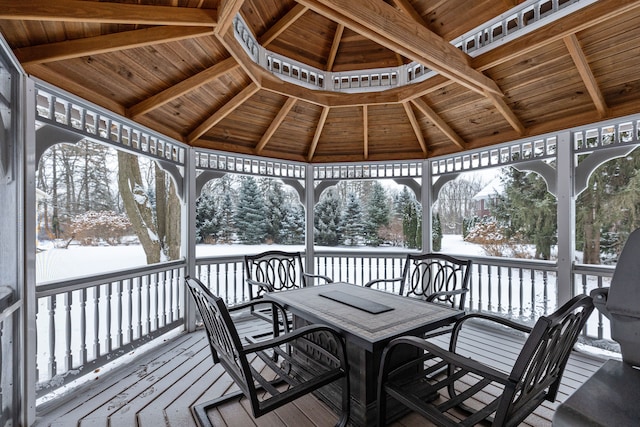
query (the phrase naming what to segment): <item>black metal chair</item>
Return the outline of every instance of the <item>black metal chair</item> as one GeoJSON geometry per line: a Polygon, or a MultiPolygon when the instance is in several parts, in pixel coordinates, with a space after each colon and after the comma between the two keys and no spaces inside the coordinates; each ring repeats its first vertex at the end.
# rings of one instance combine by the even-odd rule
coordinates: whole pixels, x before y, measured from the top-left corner
{"type": "MultiPolygon", "coordinates": [[[[427,253],[425,254],[408,254],[406,259],[401,277],[386,279],[376,279],[368,282],[363,286],[380,288],[382,284],[391,283],[394,291],[403,296],[421,298],[427,301],[447,305],[457,309],[464,310],[470,277],[472,261],[456,258],[448,255],[436,253],[427,253]]],[[[424,337],[432,337],[450,332],[453,327],[445,327],[429,333],[424,337]]]]}
{"type": "MultiPolygon", "coordinates": [[[[201,427],[211,425],[207,415],[209,409],[242,396],[249,400],[253,414],[257,418],[317,389],[338,380],[342,382],[342,413],[336,426],[346,426],[350,412],[349,370],[344,343],[339,331],[325,325],[311,325],[280,335],[275,331],[276,336],[270,339],[243,345],[229,313],[265,302],[254,301],[227,308],[222,299],[212,294],[199,280],[187,277],[186,282],[204,323],[214,363],[220,363],[241,390],[198,405],[192,409],[201,427]],[[266,365],[266,369],[259,371],[249,362],[253,357],[266,365]]],[[[274,312],[278,316],[285,316],[284,309],[273,302],[274,312]]]]}
{"type": "MultiPolygon", "coordinates": [[[[257,254],[244,256],[244,260],[246,279],[249,286],[249,296],[251,301],[259,299],[267,292],[274,292],[299,288],[309,285],[312,279],[319,279],[327,283],[332,283],[332,279],[327,276],[305,273],[300,252],[268,251],[257,254]]],[[[272,323],[270,310],[261,310],[252,310],[253,314],[272,323]]]]}
{"type": "Polygon", "coordinates": [[[439,426],[463,425],[467,427],[487,419],[494,426],[516,426],[539,406],[543,400],[554,401],[568,358],[581,330],[594,308],[592,298],[585,295],[578,295],[550,315],[541,317],[532,328],[499,317],[477,313],[469,314],[455,323],[448,350],[417,337],[401,337],[390,342],[383,352],[378,382],[378,426],[385,426],[387,398],[391,397],[439,426]],[[456,353],[457,340],[462,327],[468,320],[479,318],[495,322],[530,334],[509,372],[503,372],[456,353]],[[415,346],[424,351],[424,355],[399,366],[391,367],[394,352],[398,346],[415,346]],[[447,373],[435,376],[431,374],[445,366],[447,373]]]}

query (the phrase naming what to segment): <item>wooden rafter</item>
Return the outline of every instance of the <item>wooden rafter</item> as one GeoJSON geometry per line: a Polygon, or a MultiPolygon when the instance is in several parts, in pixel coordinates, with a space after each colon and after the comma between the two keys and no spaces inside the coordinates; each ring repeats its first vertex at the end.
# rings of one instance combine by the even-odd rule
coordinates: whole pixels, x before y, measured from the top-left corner
{"type": "Polygon", "coordinates": [[[438,114],[421,99],[416,99],[412,101],[418,109],[424,115],[459,148],[462,150],[466,149],[466,143],[438,114]]]}
{"type": "Polygon", "coordinates": [[[218,123],[230,114],[252,96],[259,90],[259,86],[254,83],[251,83],[227,103],[219,109],[212,115],[199,125],[189,134],[187,139],[190,144],[194,142],[212,128],[218,123]]]}
{"type": "Polygon", "coordinates": [[[216,29],[216,33],[224,35],[230,27],[233,21],[233,19],[240,10],[243,4],[244,0],[222,0],[220,3],[218,18],[218,25],[216,29]]]}
{"type": "Polygon", "coordinates": [[[525,132],[525,128],[519,119],[506,103],[503,97],[500,97],[492,93],[487,92],[487,96],[493,104],[496,109],[497,109],[513,128],[515,130],[522,136],[525,132]]]}
{"type": "Polygon", "coordinates": [[[264,47],[268,45],[288,28],[309,9],[301,4],[296,4],[288,13],[272,26],[259,38],[258,42],[264,47]]]}
{"type": "Polygon", "coordinates": [[[580,43],[575,34],[573,34],[563,38],[565,44],[590,95],[601,118],[607,116],[608,108],[606,102],[591,69],[580,44],[580,43]]]}
{"type": "Polygon", "coordinates": [[[23,65],[29,65],[35,63],[44,63],[123,50],[164,43],[213,34],[213,29],[205,27],[159,26],[155,27],[128,31],[93,37],[51,43],[17,49],[13,52],[23,65]]]}
{"type": "Polygon", "coordinates": [[[311,142],[307,156],[307,161],[311,161],[315,153],[317,146],[328,116],[330,109],[329,107],[324,107],[322,111],[321,115],[318,121],[312,142],[311,142]]]}
{"type": "Polygon", "coordinates": [[[640,2],[636,0],[599,0],[593,4],[571,14],[558,21],[549,24],[544,27],[544,31],[533,32],[517,38],[473,59],[472,66],[479,71],[483,71],[509,61],[545,46],[559,41],[566,37],[607,21],[620,15],[629,13],[640,6],[640,2]]]}
{"type": "Polygon", "coordinates": [[[425,157],[427,156],[427,149],[425,140],[423,134],[416,117],[411,106],[409,102],[403,102],[403,106],[415,134],[418,142],[420,146],[425,157]]]}
{"type": "Polygon", "coordinates": [[[128,116],[134,118],[147,113],[166,104],[183,95],[194,90],[239,67],[239,65],[234,58],[228,58],[213,66],[178,83],[142,101],[128,109],[128,116]]]}
{"type": "Polygon", "coordinates": [[[399,9],[405,13],[409,16],[416,22],[428,28],[427,24],[419,13],[415,9],[411,3],[407,0],[392,0],[392,3],[399,9]]]}
{"type": "Polygon", "coordinates": [[[256,153],[260,154],[269,141],[285,119],[287,115],[297,102],[297,99],[293,98],[288,98],[276,116],[272,121],[269,127],[260,140],[255,149],[256,153]]]}
{"type": "Polygon", "coordinates": [[[369,128],[368,121],[368,106],[364,104],[362,108],[363,118],[363,156],[366,161],[368,159],[369,149],[368,126],[369,128]]]}
{"type": "Polygon", "coordinates": [[[345,26],[339,23],[334,34],[333,40],[327,61],[326,70],[331,71],[336,58],[344,30],[345,26]]]}
{"type": "Polygon", "coordinates": [[[485,90],[502,96],[501,91],[493,81],[469,66],[467,57],[458,49],[392,6],[381,0],[369,0],[356,3],[349,0],[297,0],[313,10],[350,28],[380,44],[413,60],[425,65],[452,80],[484,96],[485,90]]]}
{"type": "Polygon", "coordinates": [[[147,5],[71,0],[32,0],[28,1],[0,0],[0,19],[72,22],[87,23],[87,22],[100,23],[197,26],[215,27],[217,23],[215,9],[208,9],[147,5]]]}

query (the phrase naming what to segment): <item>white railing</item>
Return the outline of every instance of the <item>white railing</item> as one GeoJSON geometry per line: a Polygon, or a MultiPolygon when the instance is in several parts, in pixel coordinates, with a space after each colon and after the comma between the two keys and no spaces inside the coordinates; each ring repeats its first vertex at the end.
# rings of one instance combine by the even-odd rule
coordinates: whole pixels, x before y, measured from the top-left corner
{"type": "MultiPolygon", "coordinates": [[[[128,352],[137,346],[183,325],[185,301],[184,286],[185,262],[179,261],[165,264],[61,282],[40,285],[37,290],[38,308],[38,394],[42,395],[128,352]]],[[[473,260],[467,306],[468,310],[494,313],[532,324],[538,317],[552,313],[556,309],[557,269],[555,262],[491,257],[461,257],[473,260]]],[[[318,250],[314,259],[314,270],[337,281],[363,285],[372,279],[401,277],[406,253],[399,251],[318,250]]],[[[243,255],[200,258],[196,261],[196,275],[205,285],[231,305],[248,300],[249,294],[243,271],[243,255]]],[[[609,286],[614,267],[606,266],[578,265],[574,269],[574,293],[589,293],[593,288],[609,286]]],[[[610,339],[608,322],[597,312],[588,323],[582,335],[591,339],[610,339]]],[[[397,291],[388,285],[387,291],[397,291]]]]}
{"type": "Polygon", "coordinates": [[[163,264],[53,283],[41,284],[36,289],[37,307],[37,392],[40,396],[85,374],[145,343],[171,330],[182,326],[184,317],[184,278],[185,264],[183,260],[163,264]]]}

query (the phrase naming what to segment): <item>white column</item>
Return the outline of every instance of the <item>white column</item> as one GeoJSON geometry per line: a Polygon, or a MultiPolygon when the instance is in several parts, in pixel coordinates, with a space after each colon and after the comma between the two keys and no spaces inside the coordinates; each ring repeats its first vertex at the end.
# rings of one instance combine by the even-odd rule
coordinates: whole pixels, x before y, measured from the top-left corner
{"type": "Polygon", "coordinates": [[[309,273],[315,273],[313,259],[314,261],[314,217],[315,195],[313,168],[313,164],[307,164],[306,166],[304,194],[305,222],[305,250],[306,254],[305,259],[305,271],[309,273]]]}
{"type": "MultiPolygon", "coordinates": [[[[181,243],[186,261],[186,275],[195,277],[196,273],[195,263],[196,259],[196,232],[195,228],[196,208],[196,179],[195,150],[191,148],[186,149],[183,185],[182,222],[181,226],[182,234],[182,239],[181,243]]],[[[195,331],[196,309],[185,283],[184,282],[185,308],[185,329],[190,332],[195,331]]]]}
{"type": "MultiPolygon", "coordinates": [[[[35,386],[37,382],[36,367],[36,310],[37,312],[35,259],[36,249],[36,196],[35,169],[36,147],[35,126],[36,98],[34,81],[28,78],[20,78],[25,83],[20,85],[20,99],[15,111],[23,120],[18,126],[19,131],[23,131],[15,145],[17,152],[15,156],[16,164],[23,164],[16,167],[15,178],[21,188],[23,196],[22,207],[18,207],[19,211],[23,216],[24,222],[19,228],[22,232],[24,237],[21,257],[24,263],[24,270],[18,275],[23,274],[22,285],[20,291],[23,305],[22,316],[22,330],[23,352],[21,364],[23,369],[19,371],[25,373],[16,377],[22,384],[22,421],[29,426],[35,422],[36,416],[36,393],[35,386]]],[[[11,389],[7,389],[4,393],[10,393],[11,389]]]]}
{"type": "Polygon", "coordinates": [[[557,230],[558,247],[557,300],[558,306],[567,301],[574,295],[574,285],[573,267],[575,240],[575,207],[574,184],[574,159],[572,147],[572,141],[570,132],[563,132],[558,135],[557,146],[557,230]]]}
{"type": "Polygon", "coordinates": [[[431,161],[425,160],[422,164],[422,181],[421,185],[422,217],[422,252],[427,253],[432,251],[432,203],[433,205],[432,196],[432,186],[431,161]]]}

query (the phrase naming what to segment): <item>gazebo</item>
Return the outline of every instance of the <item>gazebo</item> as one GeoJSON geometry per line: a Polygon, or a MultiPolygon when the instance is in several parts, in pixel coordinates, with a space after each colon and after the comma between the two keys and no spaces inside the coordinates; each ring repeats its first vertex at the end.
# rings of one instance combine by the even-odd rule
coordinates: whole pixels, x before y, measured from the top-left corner
{"type": "MultiPolygon", "coordinates": [[[[640,54],[640,2],[623,0],[447,0],[268,0],[0,1],[0,169],[2,181],[2,273],[0,315],[3,369],[0,378],[1,421],[30,426],[36,421],[38,396],[52,387],[71,380],[77,367],[68,326],[55,325],[59,311],[71,313],[71,302],[57,310],[65,298],[82,300],[82,310],[104,297],[118,306],[143,282],[156,290],[156,325],[150,312],[143,333],[134,333],[136,322],[130,321],[131,336],[101,341],[97,320],[81,327],[95,330],[95,342],[82,343],[81,369],[99,368],[116,352],[124,352],[176,328],[194,329],[195,315],[183,291],[185,275],[213,278],[213,269],[235,283],[242,282],[226,261],[195,258],[193,203],[205,181],[229,173],[277,177],[296,188],[306,208],[306,270],[332,269],[335,255],[314,250],[313,237],[313,207],[323,189],[342,179],[390,178],[410,187],[424,206],[422,249],[431,250],[431,204],[444,184],[463,172],[513,164],[540,174],[558,201],[558,262],[477,261],[477,276],[500,282],[502,273],[490,276],[493,267],[508,269],[508,283],[528,281],[522,274],[539,274],[555,284],[549,298],[554,306],[587,289],[587,277],[595,278],[600,287],[613,270],[574,265],[573,202],[595,168],[606,160],[626,155],[637,146],[640,133],[640,54]],[[181,259],[136,270],[36,286],[35,271],[36,168],[43,151],[57,143],[74,143],[86,138],[157,161],[175,181],[182,203],[181,259]],[[48,342],[47,367],[36,367],[36,333],[54,335],[48,342]],[[42,331],[36,317],[48,316],[50,330],[42,331]],[[577,165],[578,153],[590,160],[577,165]],[[54,337],[60,327],[67,336],[54,337]],[[95,356],[86,356],[92,344],[95,356]]],[[[470,308],[487,309],[480,284],[470,308]]],[[[591,335],[602,337],[601,321],[591,335]]],[[[352,255],[361,264],[372,256],[352,255]]]]}

